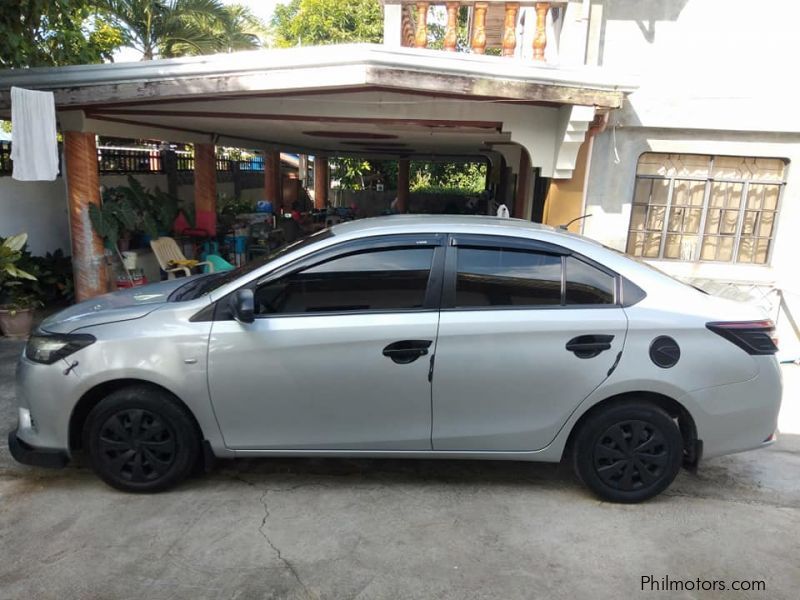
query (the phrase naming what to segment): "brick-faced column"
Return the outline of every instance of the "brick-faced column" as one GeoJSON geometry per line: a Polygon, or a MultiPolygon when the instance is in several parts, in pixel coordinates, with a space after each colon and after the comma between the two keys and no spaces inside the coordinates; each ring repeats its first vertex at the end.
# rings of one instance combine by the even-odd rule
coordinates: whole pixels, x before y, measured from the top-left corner
{"type": "Polygon", "coordinates": [[[410,167],[410,163],[409,159],[399,159],[398,164],[397,189],[397,212],[404,215],[408,210],[410,193],[409,189],[410,167]]]}
{"type": "Polygon", "coordinates": [[[195,143],[194,148],[194,190],[196,221],[196,228],[205,230],[212,236],[216,236],[216,185],[217,181],[215,147],[212,143],[195,143]]]}
{"type": "Polygon", "coordinates": [[[314,205],[316,209],[323,209],[327,206],[328,194],[329,165],[327,157],[315,156],[314,167],[314,205]]]}
{"type": "Polygon", "coordinates": [[[280,152],[275,150],[270,151],[266,151],[264,155],[264,171],[265,175],[264,186],[265,199],[272,203],[274,214],[279,214],[282,205],[281,182],[281,171],[280,152]]]}
{"type": "Polygon", "coordinates": [[[100,196],[97,149],[94,133],[86,132],[64,131],[64,150],[66,166],[66,182],[76,300],[81,301],[108,292],[108,282],[103,243],[100,236],[94,232],[89,215],[89,206],[93,204],[100,205],[100,196]]]}

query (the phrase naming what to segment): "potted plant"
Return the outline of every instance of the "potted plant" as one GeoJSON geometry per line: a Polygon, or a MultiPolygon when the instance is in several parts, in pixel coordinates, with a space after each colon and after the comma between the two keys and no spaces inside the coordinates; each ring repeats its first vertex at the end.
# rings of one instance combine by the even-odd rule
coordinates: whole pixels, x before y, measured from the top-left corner
{"type": "Polygon", "coordinates": [[[36,281],[35,276],[19,268],[17,264],[23,255],[23,249],[27,240],[27,234],[23,233],[6,239],[0,245],[0,332],[9,337],[26,337],[30,332],[33,321],[33,309],[41,305],[38,296],[30,286],[26,286],[25,282],[36,281]]]}

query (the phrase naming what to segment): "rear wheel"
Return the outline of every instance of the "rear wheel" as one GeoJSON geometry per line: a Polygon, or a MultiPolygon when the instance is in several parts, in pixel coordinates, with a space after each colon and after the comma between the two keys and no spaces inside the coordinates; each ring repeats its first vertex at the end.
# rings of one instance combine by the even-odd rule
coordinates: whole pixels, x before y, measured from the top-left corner
{"type": "Polygon", "coordinates": [[[190,474],[199,456],[200,440],[195,424],[187,411],[166,392],[149,386],[133,386],[113,392],[94,407],[85,423],[83,446],[88,452],[90,464],[99,477],[112,486],[123,491],[147,493],[161,491],[173,486],[190,474]]]}
{"type": "Polygon", "coordinates": [[[587,487],[602,499],[616,502],[631,503],[643,501],[653,497],[665,490],[676,477],[681,465],[683,453],[683,440],[678,426],[666,412],[655,406],[640,401],[612,406],[593,415],[583,424],[577,435],[574,456],[574,464],[577,475],[587,487]]]}

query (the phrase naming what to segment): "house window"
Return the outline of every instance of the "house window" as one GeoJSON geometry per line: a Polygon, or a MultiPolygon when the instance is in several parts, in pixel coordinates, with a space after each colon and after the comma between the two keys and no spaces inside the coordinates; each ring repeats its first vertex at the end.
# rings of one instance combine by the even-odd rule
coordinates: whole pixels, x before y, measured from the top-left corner
{"type": "Polygon", "coordinates": [[[696,155],[644,153],[638,162],[627,247],[628,254],[644,258],[764,264],[768,261],[774,237],[781,191],[784,184],[786,163],[783,159],[696,155]]]}

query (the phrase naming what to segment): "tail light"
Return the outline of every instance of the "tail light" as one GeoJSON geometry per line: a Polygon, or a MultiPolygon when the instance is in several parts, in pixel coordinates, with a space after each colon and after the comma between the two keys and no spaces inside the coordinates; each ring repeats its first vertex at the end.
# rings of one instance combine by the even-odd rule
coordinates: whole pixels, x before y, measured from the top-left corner
{"type": "Polygon", "coordinates": [[[707,328],[717,334],[727,339],[751,355],[774,355],[778,350],[774,323],[770,320],[755,321],[717,322],[706,323],[707,328]]]}

